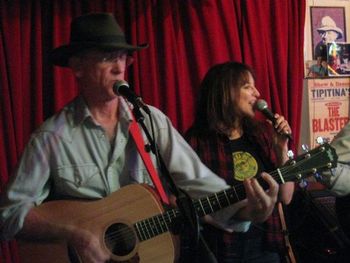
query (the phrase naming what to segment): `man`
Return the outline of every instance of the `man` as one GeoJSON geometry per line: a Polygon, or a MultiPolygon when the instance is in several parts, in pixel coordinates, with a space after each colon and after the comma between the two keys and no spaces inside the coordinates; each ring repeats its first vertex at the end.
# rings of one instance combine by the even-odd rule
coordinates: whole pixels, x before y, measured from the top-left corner
{"type": "Polygon", "coordinates": [[[323,77],[327,76],[327,62],[320,56],[316,58],[318,59],[317,60],[316,64],[311,65],[309,69],[309,71],[307,75],[309,77],[323,77]]]}
{"type": "Polygon", "coordinates": [[[317,32],[320,34],[321,40],[315,47],[314,58],[322,57],[323,59],[327,59],[327,43],[331,43],[334,42],[339,39],[343,37],[343,30],[336,26],[336,25],[335,21],[329,16],[324,16],[321,21],[321,25],[318,29],[317,27],[317,32]]]}
{"type": "MultiPolygon", "coordinates": [[[[55,222],[50,213],[44,216],[37,211],[36,206],[49,199],[101,199],[127,185],[135,183],[152,183],[129,132],[130,125],[133,119],[129,103],[113,91],[114,84],[119,80],[124,80],[126,69],[132,62],[131,52],[145,48],[147,45],[134,46],[127,43],[119,26],[111,14],[100,13],[84,15],[73,20],[71,26],[71,36],[70,43],[57,48],[51,54],[53,64],[71,69],[77,80],[80,95],[54,116],[46,121],[32,136],[22,156],[11,182],[2,197],[0,208],[1,235],[3,239],[20,238],[35,239],[45,241],[64,240],[74,249],[84,262],[104,262],[111,257],[111,252],[102,248],[100,237],[90,231],[73,224],[64,224],[55,222]]],[[[174,128],[167,117],[155,108],[150,106],[155,133],[154,137],[166,165],[175,183],[195,198],[217,192],[228,187],[225,183],[202,164],[197,156],[174,128]]],[[[206,217],[207,220],[230,231],[245,231],[250,223],[240,219],[263,221],[271,213],[277,198],[278,184],[267,174],[262,174],[269,186],[269,191],[265,193],[256,180],[246,180],[244,183],[247,199],[206,217]]],[[[144,124],[150,129],[151,122],[147,117],[144,124]]],[[[158,164],[152,154],[153,164],[158,164]]],[[[78,208],[76,214],[81,212],[78,208]]]]}
{"type": "Polygon", "coordinates": [[[331,172],[327,171],[324,172],[324,182],[330,189],[334,193],[339,196],[344,196],[350,194],[350,122],[343,127],[340,131],[334,138],[331,143],[331,144],[335,149],[337,153],[338,157],[338,162],[337,167],[332,170],[331,172]]]}
{"type": "MultiPolygon", "coordinates": [[[[331,143],[331,146],[335,148],[338,156],[338,162],[337,167],[330,171],[323,171],[323,183],[328,187],[330,191],[336,195],[335,208],[339,223],[342,229],[348,238],[346,246],[350,246],[349,239],[350,241],[350,227],[349,225],[350,215],[350,151],[350,121],[340,131],[334,138],[331,143]]],[[[349,257],[349,252],[345,249],[344,253],[347,258],[349,257]]]]}

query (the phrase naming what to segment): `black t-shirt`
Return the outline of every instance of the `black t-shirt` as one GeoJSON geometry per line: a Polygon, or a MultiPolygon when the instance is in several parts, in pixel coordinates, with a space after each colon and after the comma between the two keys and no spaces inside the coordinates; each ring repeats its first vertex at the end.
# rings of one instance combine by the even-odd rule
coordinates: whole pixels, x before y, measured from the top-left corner
{"type": "MultiPolygon", "coordinates": [[[[272,165],[270,161],[265,157],[263,152],[261,148],[258,144],[251,141],[244,135],[238,139],[230,140],[230,146],[232,154],[233,166],[233,185],[242,184],[243,180],[248,178],[252,178],[259,175],[264,171],[271,171],[272,165]]],[[[246,238],[252,238],[261,237],[264,233],[264,223],[257,224],[253,224],[250,228],[248,232],[246,232],[246,238]]]]}
{"type": "Polygon", "coordinates": [[[264,158],[265,159],[262,155],[262,149],[257,145],[259,144],[254,144],[245,137],[247,136],[243,136],[237,139],[230,140],[230,145],[232,153],[233,167],[233,176],[235,184],[242,183],[244,179],[252,178],[258,175],[263,171],[269,170],[270,163],[266,165],[264,158]]]}

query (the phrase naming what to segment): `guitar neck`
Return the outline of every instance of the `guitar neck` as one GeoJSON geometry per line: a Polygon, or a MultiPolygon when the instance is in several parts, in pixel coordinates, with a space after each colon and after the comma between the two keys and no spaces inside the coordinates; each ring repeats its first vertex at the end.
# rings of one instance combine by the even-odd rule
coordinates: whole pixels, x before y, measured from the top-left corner
{"type": "MultiPolygon", "coordinates": [[[[193,205],[198,215],[198,216],[202,217],[208,214],[210,214],[237,202],[241,200],[245,199],[245,192],[243,184],[240,184],[235,187],[230,188],[203,198],[193,201],[193,205]]],[[[145,219],[134,224],[138,238],[142,241],[149,239],[165,232],[169,231],[173,225],[175,219],[181,217],[181,212],[177,209],[170,209],[163,213],[150,218],[145,219]]],[[[258,180],[263,186],[265,181],[260,178],[258,180]]],[[[264,188],[268,189],[267,183],[264,188]]]]}
{"type": "MultiPolygon", "coordinates": [[[[196,200],[193,204],[197,212],[200,217],[213,213],[231,205],[246,198],[246,195],[243,183],[241,183],[228,189],[222,191],[200,199],[196,200]]],[[[270,173],[275,180],[280,184],[284,183],[283,177],[278,175],[282,172],[278,169],[270,173]]],[[[266,181],[264,181],[260,176],[256,178],[264,190],[267,190],[269,187],[266,181]]]]}
{"type": "MultiPolygon", "coordinates": [[[[290,181],[296,181],[316,173],[316,172],[335,167],[337,160],[337,156],[334,149],[327,144],[325,144],[299,156],[295,159],[289,161],[281,167],[269,173],[278,184],[283,184],[290,181]]],[[[210,214],[246,198],[243,182],[230,188],[203,198],[193,201],[193,205],[197,213],[200,217],[210,214]]],[[[138,222],[134,225],[138,236],[141,241],[145,240],[170,230],[174,220],[181,215],[178,209],[172,209],[163,213],[147,219],[138,222]]],[[[255,177],[264,190],[269,188],[268,184],[261,176],[255,177]]]]}

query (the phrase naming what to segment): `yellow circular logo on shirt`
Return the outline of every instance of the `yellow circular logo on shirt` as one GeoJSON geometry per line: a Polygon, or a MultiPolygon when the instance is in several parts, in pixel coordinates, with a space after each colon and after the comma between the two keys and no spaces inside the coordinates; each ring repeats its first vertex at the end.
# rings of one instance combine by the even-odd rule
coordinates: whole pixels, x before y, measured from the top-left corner
{"type": "Polygon", "coordinates": [[[246,179],[254,177],[257,173],[258,169],[258,165],[256,160],[250,153],[241,151],[237,151],[239,152],[235,152],[232,154],[234,166],[234,178],[239,181],[243,181],[246,179]]]}

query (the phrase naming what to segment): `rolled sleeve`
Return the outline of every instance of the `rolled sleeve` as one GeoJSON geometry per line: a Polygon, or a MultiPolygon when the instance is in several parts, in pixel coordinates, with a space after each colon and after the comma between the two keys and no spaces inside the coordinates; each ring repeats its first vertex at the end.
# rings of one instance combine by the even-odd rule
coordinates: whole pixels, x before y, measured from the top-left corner
{"type": "Polygon", "coordinates": [[[49,192],[47,187],[47,183],[49,174],[49,168],[47,160],[47,152],[34,136],[31,140],[24,151],[17,168],[8,185],[6,190],[1,197],[0,204],[0,215],[1,239],[6,240],[13,239],[15,236],[23,226],[24,220],[28,212],[32,207],[41,203],[47,197],[49,192]]]}

